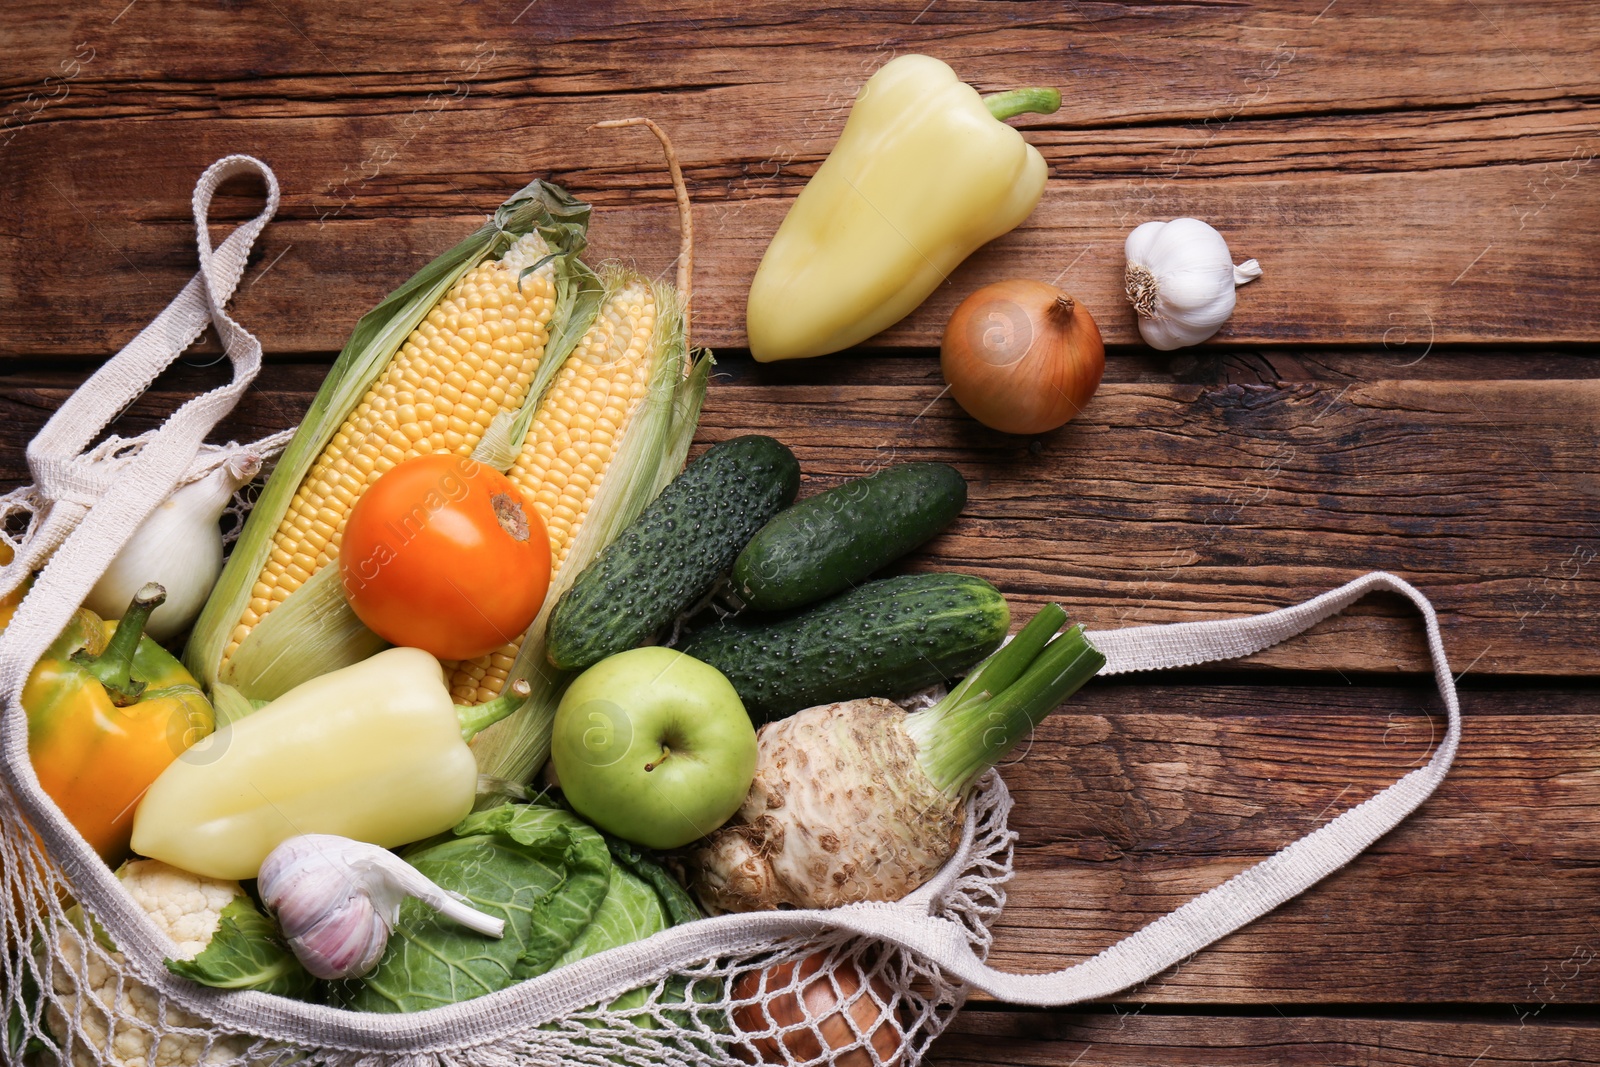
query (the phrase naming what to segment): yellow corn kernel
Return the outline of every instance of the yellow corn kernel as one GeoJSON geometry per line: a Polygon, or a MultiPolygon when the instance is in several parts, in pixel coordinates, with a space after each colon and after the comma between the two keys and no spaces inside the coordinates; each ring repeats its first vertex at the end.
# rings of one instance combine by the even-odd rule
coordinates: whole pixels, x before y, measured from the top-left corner
{"type": "Polygon", "coordinates": [[[544,241],[535,234],[520,238],[499,261],[487,261],[463,275],[398,349],[390,364],[346,418],[302,482],[274,537],[274,546],[223,654],[224,664],[259,621],[317,571],[335,560],[345,521],[359,493],[399,461],[437,450],[468,456],[497,413],[519,407],[545,348],[555,304],[554,267],[548,265],[520,279],[521,269],[545,253],[544,241]]]}
{"type": "MultiPolygon", "coordinates": [[[[623,432],[645,394],[656,353],[652,344],[657,310],[652,289],[637,279],[610,296],[603,304],[595,321],[557,374],[536,415],[508,477],[521,488],[547,526],[552,552],[552,575],[558,572],[614,457],[623,432]]],[[[474,660],[444,664],[455,702],[477,704],[496,697],[504,686],[521,641],[474,660]]]]}

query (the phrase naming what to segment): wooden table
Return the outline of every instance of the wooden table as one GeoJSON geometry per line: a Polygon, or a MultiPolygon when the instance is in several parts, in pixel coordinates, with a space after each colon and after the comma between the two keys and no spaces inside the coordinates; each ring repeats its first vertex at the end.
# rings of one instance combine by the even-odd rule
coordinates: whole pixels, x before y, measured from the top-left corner
{"type": "MultiPolygon", "coordinates": [[[[272,362],[225,431],[253,436],[294,423],[357,316],[530,177],[547,175],[596,205],[592,253],[664,272],[676,252],[675,210],[653,140],[636,131],[585,133],[589,122],[641,113],[674,134],[697,206],[696,339],[720,354],[699,441],[762,430],[793,445],[814,491],[883,458],[949,460],[972,482],[968,513],[916,565],[982,574],[1008,592],[1022,617],[1052,598],[1093,627],[1231,616],[1295,602],[1374,568],[1405,575],[1437,604],[1468,720],[1454,774],[1411,821],[1301,899],[1115,1001],[1045,1012],[976,1004],[935,1048],[938,1063],[1102,1065],[1455,1065],[1600,1063],[1600,743],[1600,482],[1596,479],[1600,384],[1588,344],[1600,339],[1599,8],[1586,0],[1193,4],[894,2],[830,5],[492,0],[385,13],[390,4],[18,1],[6,5],[0,96],[0,480],[26,480],[23,446],[61,397],[166,303],[195,268],[188,195],[202,167],[229,152],[254,153],[276,169],[284,199],[232,306],[264,342],[272,362]],[[892,54],[934,53],[982,89],[1056,83],[1067,101],[1059,115],[1020,121],[1052,168],[1046,199],[1022,228],[979,253],[924,308],[861,351],[798,365],[756,366],[741,349],[743,296],[760,253],[792,198],[833,144],[857,86],[892,54]],[[933,349],[953,304],[980,283],[1014,275],[1056,280],[1092,308],[1110,345],[1104,386],[1081,419],[1031,441],[983,431],[943,395],[933,349]],[[1166,355],[1141,345],[1120,291],[1122,238],[1138,222],[1184,215],[1207,218],[1266,270],[1213,343],[1166,355]]],[[[1044,727],[1008,777],[1017,796],[1018,869],[993,959],[1007,969],[1045,971],[1082,959],[1367,797],[1422,759],[1442,727],[1413,616],[1379,597],[1287,646],[1213,671],[1098,682],[1044,727]]],[[[137,431],[219,376],[213,346],[195,351],[123,419],[137,431]]],[[[243,184],[219,199],[217,235],[258,210],[257,190],[243,184]]]]}

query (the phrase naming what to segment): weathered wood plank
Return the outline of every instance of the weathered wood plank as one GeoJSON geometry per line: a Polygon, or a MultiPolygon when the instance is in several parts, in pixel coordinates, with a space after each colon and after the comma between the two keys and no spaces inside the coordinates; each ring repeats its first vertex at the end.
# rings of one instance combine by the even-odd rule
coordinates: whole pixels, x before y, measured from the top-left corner
{"type": "Polygon", "coordinates": [[[930,43],[984,87],[1031,81],[1070,82],[1063,115],[1027,121],[1056,178],[1044,204],[1025,227],[979,255],[917,314],[880,340],[890,346],[931,344],[959,295],[999,275],[1063,276],[1115,342],[1136,339],[1120,290],[1120,238],[1139,220],[1187,213],[1209,218],[1268,267],[1223,339],[1382,342],[1400,332],[1433,340],[1582,340],[1595,333],[1600,310],[1570,293],[1598,288],[1597,269],[1567,233],[1588,231],[1600,213],[1600,187],[1585,179],[1596,148],[1595,73],[1582,44],[1600,16],[1575,0],[1508,11],[1478,4],[1465,19],[1427,4],[1311,6],[1280,2],[1242,11],[1222,6],[881,5],[796,12],[791,5],[755,4],[729,13],[670,3],[642,17],[606,4],[560,15],[473,5],[453,13],[447,33],[431,18],[352,19],[309,3],[195,12],[147,2],[134,9],[16,9],[15,76],[1,83],[0,298],[14,310],[0,326],[0,354],[109,351],[193,270],[184,221],[192,176],[223,151],[251,150],[275,164],[287,191],[281,218],[263,244],[271,282],[250,279],[237,309],[278,353],[336,349],[356,316],[530,175],[548,172],[603,206],[595,248],[659,270],[674,253],[673,221],[661,167],[648,137],[584,133],[592,120],[644,108],[675,131],[699,204],[701,341],[738,346],[747,280],[791,196],[833,143],[856,85],[886,56],[930,43]],[[72,272],[37,271],[35,263],[72,261],[72,272]]]}
{"type": "MultiPolygon", "coordinates": [[[[111,351],[163,306],[195,268],[187,206],[192,181],[206,164],[228,151],[250,150],[273,163],[286,190],[282,218],[270,228],[234,308],[275,353],[326,351],[339,348],[356,318],[412,272],[473,228],[504,195],[546,169],[598,204],[591,258],[622,258],[653,274],[665,271],[677,252],[676,219],[648,145],[581,132],[582,124],[644,105],[630,99],[515,135],[481,129],[482,111],[450,116],[388,164],[361,161],[388,159],[389,124],[321,119],[149,123],[132,151],[123,124],[94,121],[43,127],[11,147],[0,183],[0,299],[12,309],[0,326],[0,355],[111,351]],[[484,186],[440,213],[420,191],[461,186],[468,171],[484,186]],[[592,165],[598,157],[616,169],[572,181],[565,171],[592,165]],[[73,271],[39,270],[40,262],[71,262],[73,271]]],[[[1256,256],[1268,273],[1241,293],[1238,311],[1218,342],[1385,343],[1401,334],[1433,343],[1579,341],[1600,333],[1600,303],[1573,299],[1573,293],[1600,290],[1600,267],[1571,236],[1600,219],[1600,185],[1586,180],[1587,157],[1564,141],[1533,161],[1382,174],[1216,175],[1186,163],[1173,179],[1093,174],[1055,179],[1028,223],[977,253],[916,313],[872,342],[893,347],[933,345],[958,299],[983,283],[1017,275],[1057,280],[1085,302],[1111,343],[1139,341],[1122,291],[1122,238],[1145,219],[1187,214],[1208,219],[1226,233],[1239,257],[1256,256]]],[[[797,184],[695,175],[697,341],[716,346],[741,346],[747,284],[797,184]]],[[[720,121],[697,152],[718,150],[731,120],[714,110],[720,121]]],[[[1158,139],[1147,157],[1158,170],[1169,151],[1158,139]]],[[[237,199],[223,208],[244,215],[254,204],[237,199]]],[[[678,126],[679,140],[696,141],[695,126],[678,126]]],[[[1221,137],[1206,153],[1231,152],[1221,137]]]]}
{"type": "MultiPolygon", "coordinates": [[[[963,520],[926,549],[917,566],[960,569],[988,577],[1024,605],[1056,598],[1091,627],[1218,617],[1284,606],[1374,568],[1397,571],[1425,589],[1443,614],[1456,667],[1495,673],[1591,674],[1600,663],[1588,653],[1596,623],[1596,485],[1591,458],[1600,390],[1594,382],[1382,382],[1345,386],[1104,386],[1079,421],[1034,442],[989,432],[969,421],[932,381],[925,387],[754,386],[708,404],[701,431],[707,441],[757,429],[791,442],[817,484],[897,460],[938,459],[956,464],[970,478],[971,502],[963,520]]],[[[1376,600],[1251,663],[1351,671],[1415,670],[1425,666],[1413,621],[1387,623],[1376,600]]]]}
{"type": "MultiPolygon", "coordinates": [[[[1020,833],[1016,871],[991,962],[1003,969],[1037,974],[1078,962],[1349,809],[1424,762],[1444,730],[1441,709],[1431,689],[1348,686],[1334,684],[1295,688],[1094,683],[1037,730],[1026,753],[1003,772],[1017,800],[1010,824],[1020,833]]],[[[1600,999],[1600,931],[1591,908],[1600,880],[1591,845],[1600,826],[1600,735],[1589,690],[1466,691],[1463,741],[1452,774],[1420,811],[1353,864],[1271,915],[1118,999],[1139,1002],[1276,1003],[1347,1002],[1502,1002],[1526,1008],[1600,999]]]]}
{"type": "MultiPolygon", "coordinates": [[[[1300,381],[1336,385],[1389,380],[1436,381],[1589,379],[1600,370],[1590,347],[1428,345],[1426,334],[1408,337],[1396,330],[1387,342],[1364,346],[1273,346],[1219,345],[1163,353],[1140,346],[1119,346],[1107,352],[1103,384],[1139,384],[1273,386],[1300,381]]],[[[758,364],[739,351],[717,350],[719,381],[757,384],[904,385],[939,388],[944,384],[935,352],[911,354],[880,350],[867,355],[853,353],[807,361],[758,364]]]]}
{"type": "Polygon", "coordinates": [[[463,4],[442,18],[429,4],[403,3],[359,14],[306,0],[218,7],[109,0],[65,7],[38,0],[9,4],[8,61],[0,85],[12,99],[56,73],[65,57],[81,58],[71,98],[50,97],[54,107],[96,106],[119,87],[133,82],[144,90],[143,111],[165,115],[169,108],[272,109],[284,97],[321,101],[334,94],[355,104],[470,87],[474,96],[526,91],[577,96],[702,86],[766,94],[780,78],[807,85],[818,104],[853,92],[862,72],[898,52],[926,50],[941,55],[983,86],[1057,81],[1071,88],[1071,112],[1089,122],[1197,119],[1240,112],[1367,110],[1593,94],[1600,82],[1587,47],[1600,23],[1584,0],[1476,4],[1472,9],[1446,12],[1424,0],[1345,0],[1336,6],[1283,0],[1236,5],[989,3],[907,0],[801,6],[766,0],[728,6],[670,0],[642,10],[611,2],[553,8],[520,4],[463,4]]]}
{"type": "MultiPolygon", "coordinates": [[[[1593,525],[1600,514],[1592,451],[1600,415],[1600,383],[1590,381],[1292,383],[1279,386],[1106,384],[1080,420],[1042,439],[1013,438],[984,430],[963,416],[933,376],[921,384],[869,384],[853,371],[844,384],[820,384],[809,368],[756,369],[748,365],[712,389],[702,422],[701,444],[748,432],[772,433],[794,447],[807,473],[808,492],[892,461],[936,458],[956,464],[971,481],[969,509],[954,528],[922,551],[913,566],[982,574],[1007,593],[1023,615],[1052,598],[1092,627],[1223,617],[1283,607],[1373,569],[1393,570],[1425,589],[1440,610],[1454,667],[1475,674],[1592,676],[1600,672],[1600,548],[1593,525]]],[[[1375,597],[1289,644],[1244,661],[1249,666],[1356,672],[1418,671],[1427,668],[1416,620],[1403,606],[1375,597]]],[[[23,446],[78,378],[32,372],[14,384],[0,376],[0,481],[25,480],[23,446]]],[[[319,375],[315,369],[269,367],[224,433],[257,437],[298,421],[319,375]]],[[[147,428],[221,368],[191,371],[180,392],[156,392],[129,413],[128,433],[147,428]]]]}
{"type": "MultiPolygon", "coordinates": [[[[1600,365],[1589,346],[1426,345],[1426,337],[1406,339],[1396,332],[1389,343],[1360,346],[1271,346],[1219,345],[1164,353],[1141,346],[1115,346],[1107,352],[1103,384],[1223,385],[1344,384],[1389,380],[1438,381],[1523,381],[1589,379],[1600,372],[1600,365]]],[[[723,385],[898,385],[937,389],[943,385],[937,354],[931,350],[878,350],[771,364],[755,363],[740,349],[717,349],[717,381],[723,385]]],[[[104,357],[59,353],[44,358],[11,360],[0,371],[0,381],[11,387],[66,388],[102,362],[104,357]]],[[[328,352],[304,356],[266,356],[267,373],[275,389],[314,392],[338,353],[328,352]]],[[[161,390],[198,391],[214,384],[215,374],[204,368],[223,354],[209,331],[157,385],[161,390]]]]}
{"type": "MultiPolygon", "coordinates": [[[[818,102],[813,84],[790,79],[744,95],[711,87],[554,96],[529,92],[522,82],[494,94],[470,94],[417,109],[416,96],[389,96],[368,105],[328,84],[330,99],[267,95],[252,105],[217,110],[192,90],[166,97],[149,84],[107,84],[95,95],[64,88],[62,97],[23,125],[0,126],[0,150],[25,161],[60,136],[85,137],[87,144],[153,116],[140,113],[148,107],[181,132],[205,124],[251,122],[267,145],[315,134],[338,144],[313,155],[325,183],[319,208],[358,218],[382,217],[399,200],[416,213],[460,214],[501,192],[503,179],[533,166],[557,170],[565,183],[590,190],[598,202],[633,189],[666,190],[652,141],[635,143],[586,129],[589,122],[627,107],[645,107],[682,141],[680,159],[703,201],[794,194],[830,150],[844,124],[854,88],[818,102]],[[508,116],[535,109],[543,121],[507,130],[508,116]],[[493,167],[460,173],[459,153],[464,149],[493,167]],[[405,184],[392,174],[407,165],[436,180],[405,184]],[[352,149],[371,145],[379,149],[366,160],[352,149]]],[[[1321,107],[1312,114],[1279,111],[1166,121],[1084,122],[1070,110],[1014,120],[1049,162],[1053,178],[1126,178],[1150,202],[1157,188],[1180,178],[1290,175],[1308,172],[1377,173],[1561,160],[1593,146],[1595,108],[1579,98],[1541,101],[1488,101],[1443,108],[1408,107],[1343,114],[1321,107]]]]}
{"type": "Polygon", "coordinates": [[[1289,1017],[1292,1011],[1251,1016],[1162,1015],[1148,1012],[1060,1013],[966,1011],[934,1046],[930,1061],[940,1067],[979,1065],[986,1067],[1281,1067],[1561,1067],[1600,1064],[1600,1031],[1581,1019],[1546,1022],[1520,1007],[1471,1018],[1400,1019],[1345,1017],[1289,1017]]]}

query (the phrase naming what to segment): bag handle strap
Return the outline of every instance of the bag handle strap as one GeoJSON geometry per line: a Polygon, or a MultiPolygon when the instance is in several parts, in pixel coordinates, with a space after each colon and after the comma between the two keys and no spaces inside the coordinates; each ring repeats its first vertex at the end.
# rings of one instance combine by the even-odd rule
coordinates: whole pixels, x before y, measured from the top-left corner
{"type": "Polygon", "coordinates": [[[684,963],[769,946],[777,939],[847,932],[897,944],[940,967],[949,976],[1006,1002],[1052,1008],[1110,995],[1147,980],[1294,897],[1350,861],[1419,806],[1446,775],[1460,741],[1459,707],[1434,610],[1424,595],[1396,576],[1376,571],[1298,605],[1260,615],[1220,621],[1145,626],[1090,633],[1090,639],[1108,658],[1103,674],[1180,667],[1250,654],[1294,636],[1373,591],[1389,590],[1407,597],[1422,613],[1437,683],[1450,724],[1445,737],[1427,764],[1293,844],[1082,963],[1045,975],[1018,975],[989,968],[974,952],[970,931],[957,922],[928,914],[926,895],[919,891],[901,902],[859,904],[828,910],[796,910],[723,915],[673,928],[640,943],[589,957],[479,1000],[385,1021],[380,1034],[361,1017],[337,1012],[317,1015],[318,1033],[407,1052],[470,1031],[485,1040],[537,1022],[550,1021],[681,969],[684,963]]]}
{"type": "MultiPolygon", "coordinates": [[[[36,567],[44,568],[0,640],[0,700],[13,705],[32,667],[136,527],[181,482],[213,426],[229,413],[260,370],[261,343],[223,310],[243,274],[251,246],[277,210],[280,189],[269,166],[247,155],[230,155],[212,164],[201,176],[191,199],[201,268],[169,306],[66,400],[26,449],[30,468],[48,510],[11,565],[0,576],[0,593],[13,589],[36,567]],[[153,433],[141,438],[138,454],[113,469],[84,455],[92,441],[210,325],[214,324],[234,372],[231,382],[188,400],[153,433]],[[209,207],[219,185],[236,174],[259,173],[268,188],[264,210],[213,248],[208,231],[209,207]]],[[[14,708],[0,734],[0,749],[18,743],[22,717],[14,708]]]]}
{"type": "Polygon", "coordinates": [[[1460,706],[1433,607],[1422,593],[1395,575],[1375,571],[1299,605],[1241,619],[1135,627],[1089,633],[1090,641],[1107,656],[1106,674],[1172,668],[1243,656],[1272,646],[1311,627],[1374,590],[1390,590],[1408,598],[1422,614],[1437,685],[1449,723],[1445,736],[1429,761],[1384,790],[1273,855],[1080,964],[1044,975],[1018,975],[991,969],[975,956],[964,931],[952,924],[914,915],[898,905],[863,905],[833,913],[834,924],[899,943],[932,959],[959,979],[1005,1002],[1038,1006],[1059,1006],[1107,996],[1145,981],[1300,894],[1346,864],[1407,817],[1435,790],[1450,768],[1460,742],[1460,706]]]}
{"type": "MultiPolygon", "coordinates": [[[[771,944],[774,938],[823,935],[843,930],[899,945],[938,965],[947,975],[1000,1000],[1023,1005],[1057,1007],[1111,995],[1148,980],[1297,895],[1349,862],[1418,807],[1445,777],[1461,738],[1459,706],[1434,610],[1423,594],[1393,574],[1374,572],[1298,605],[1254,616],[1220,621],[1143,626],[1088,634],[1108,660],[1102,674],[1181,667],[1251,654],[1293,637],[1373,591],[1389,590],[1407,597],[1422,614],[1437,684],[1448,718],[1448,732],[1428,763],[1319,829],[1084,962],[1050,974],[1018,975],[990,968],[975,953],[969,931],[959,923],[927,914],[928,899],[919,891],[903,902],[858,904],[829,910],[799,910],[725,915],[673,928],[638,944],[581,960],[486,999],[499,1019],[552,1019],[670,973],[684,962],[771,944]]],[[[401,1049],[475,1023],[456,1005],[389,1023],[396,1029],[383,1035],[401,1049]]],[[[359,1025],[346,1017],[318,1021],[335,1029],[359,1025]]]]}
{"type": "Polygon", "coordinates": [[[1393,575],[1376,571],[1302,604],[1261,615],[1222,621],[1150,626],[1092,633],[1091,640],[1108,656],[1107,673],[1178,667],[1250,654],[1292,637],[1372,591],[1389,589],[1410,599],[1423,615],[1436,680],[1450,724],[1445,738],[1426,765],[1269,858],[1115,944],[1088,961],[1045,975],[1017,975],[990,968],[974,953],[969,931],[958,923],[929,915],[922,895],[908,902],[860,904],[829,910],[778,911],[719,916],[667,930],[643,942],[595,955],[489,996],[403,1017],[373,1017],[309,1005],[286,1006],[280,999],[252,991],[217,995],[167,973],[160,964],[164,949],[146,930],[102,866],[88,896],[98,915],[120,919],[124,953],[141,966],[141,978],[175,1003],[221,1025],[284,1041],[315,1039],[351,1047],[411,1052],[457,1044],[466,1034],[485,1042],[561,1016],[678,970],[684,963],[771,945],[774,939],[848,931],[900,945],[939,966],[952,977],[1004,1001],[1033,1006],[1063,1006],[1116,993],[1149,979],[1304,891],[1354,858],[1423,803],[1447,773],[1461,738],[1459,706],[1433,607],[1419,591],[1393,575]]]}

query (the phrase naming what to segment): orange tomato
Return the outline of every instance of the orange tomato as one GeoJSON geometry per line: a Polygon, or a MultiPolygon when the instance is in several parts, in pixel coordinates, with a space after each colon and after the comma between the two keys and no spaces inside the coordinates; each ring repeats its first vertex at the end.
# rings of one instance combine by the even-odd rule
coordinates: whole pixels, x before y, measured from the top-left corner
{"type": "Polygon", "coordinates": [[[511,481],[494,469],[466,457],[432,453],[399,463],[367,488],[349,513],[339,552],[340,575],[350,604],[363,623],[390,643],[423,649],[442,659],[466,659],[484,655],[521,636],[539,611],[548,589],[552,554],[545,525],[511,481]]]}

